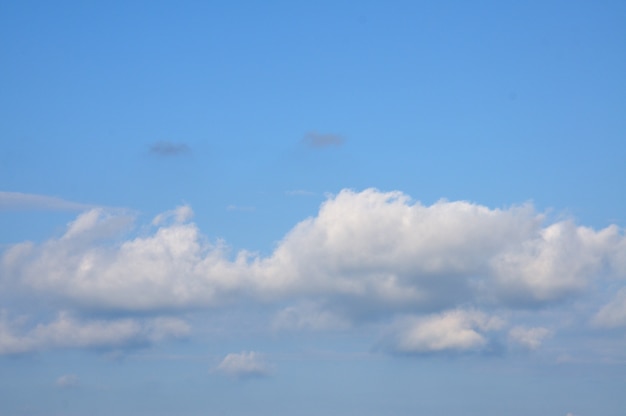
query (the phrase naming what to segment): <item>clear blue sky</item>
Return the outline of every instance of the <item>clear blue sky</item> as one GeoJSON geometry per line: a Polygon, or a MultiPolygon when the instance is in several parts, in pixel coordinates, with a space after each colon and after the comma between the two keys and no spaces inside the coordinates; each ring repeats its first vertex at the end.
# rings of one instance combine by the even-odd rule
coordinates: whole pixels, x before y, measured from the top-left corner
{"type": "Polygon", "coordinates": [[[0,413],[16,415],[351,415],[623,415],[626,365],[626,3],[621,1],[257,2],[144,1],[74,2],[19,1],[0,4],[0,413]]]}

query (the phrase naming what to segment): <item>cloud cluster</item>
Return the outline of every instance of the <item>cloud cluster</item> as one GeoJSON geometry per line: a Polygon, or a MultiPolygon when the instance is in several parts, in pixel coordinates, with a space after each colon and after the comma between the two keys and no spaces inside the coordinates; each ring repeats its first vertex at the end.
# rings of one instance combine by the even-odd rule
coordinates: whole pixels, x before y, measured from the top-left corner
{"type": "MultiPolygon", "coordinates": [[[[191,221],[193,213],[187,205],[156,217],[150,228],[129,238],[131,220],[127,216],[96,209],[82,213],[61,237],[40,244],[22,243],[7,249],[2,258],[2,286],[4,290],[46,295],[76,311],[95,310],[125,314],[174,314],[192,309],[238,307],[251,304],[276,305],[276,314],[270,326],[276,330],[343,330],[365,322],[382,322],[387,325],[391,350],[403,353],[480,350],[490,345],[493,333],[520,347],[535,351],[553,330],[547,325],[530,325],[516,320],[516,311],[534,311],[586,298],[595,308],[584,318],[599,327],[626,327],[626,289],[622,288],[612,301],[602,306],[592,296],[606,281],[622,282],[626,274],[626,237],[616,225],[598,231],[567,220],[550,223],[529,204],[496,210],[466,201],[441,201],[426,207],[402,193],[368,189],[361,192],[346,190],[325,200],[316,216],[301,221],[282,239],[271,254],[264,257],[245,251],[232,254],[223,242],[210,242],[191,221]]],[[[132,339],[138,333],[151,340],[151,333],[126,323],[118,323],[110,344],[116,339],[132,339]]],[[[52,336],[33,335],[34,345],[59,344],[52,336]]],[[[0,343],[10,345],[12,337],[3,334],[0,343]]],[[[76,341],[71,346],[90,345],[76,341]]]]}

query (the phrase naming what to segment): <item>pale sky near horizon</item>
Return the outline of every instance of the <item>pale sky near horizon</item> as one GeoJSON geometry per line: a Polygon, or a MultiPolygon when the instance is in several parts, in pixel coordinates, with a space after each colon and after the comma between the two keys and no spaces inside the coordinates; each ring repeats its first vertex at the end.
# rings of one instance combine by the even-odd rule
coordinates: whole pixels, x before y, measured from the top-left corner
{"type": "Polygon", "coordinates": [[[626,405],[626,76],[626,3],[619,1],[465,1],[320,2],[18,1],[0,5],[0,415],[341,415],[622,416],[626,405]]]}

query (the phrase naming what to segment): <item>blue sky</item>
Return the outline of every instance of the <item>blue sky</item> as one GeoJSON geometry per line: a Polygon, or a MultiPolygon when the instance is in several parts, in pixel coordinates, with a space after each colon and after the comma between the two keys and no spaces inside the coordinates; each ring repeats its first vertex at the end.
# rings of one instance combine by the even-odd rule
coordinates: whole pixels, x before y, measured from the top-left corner
{"type": "Polygon", "coordinates": [[[20,1],[0,5],[0,293],[0,413],[17,415],[251,415],[380,415],[622,415],[626,368],[626,117],[626,4],[618,1],[438,2],[108,2],[104,3],[20,1]]]}

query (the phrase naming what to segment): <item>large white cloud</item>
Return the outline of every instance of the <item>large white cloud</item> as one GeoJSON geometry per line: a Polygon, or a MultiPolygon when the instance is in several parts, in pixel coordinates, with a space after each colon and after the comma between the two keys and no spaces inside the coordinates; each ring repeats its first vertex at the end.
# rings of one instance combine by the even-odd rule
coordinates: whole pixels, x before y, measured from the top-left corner
{"type": "MultiPolygon", "coordinates": [[[[104,236],[109,237],[123,231],[124,221],[99,209],[86,212],[69,225],[67,231],[61,238],[48,241],[38,246],[28,243],[19,244],[11,248],[4,256],[4,267],[13,282],[40,291],[61,296],[86,306],[128,310],[153,310],[167,308],[186,308],[200,305],[204,306],[219,302],[222,292],[226,292],[234,286],[239,286],[243,269],[239,260],[232,262],[227,259],[222,245],[212,246],[206,243],[194,224],[180,222],[188,217],[188,208],[182,207],[172,217],[177,221],[160,227],[152,234],[102,245],[99,239],[104,236]]],[[[154,222],[161,223],[167,216],[160,215],[154,222]]]]}
{"type": "MultiPolygon", "coordinates": [[[[360,192],[345,190],[327,200],[316,215],[295,225],[269,256],[263,257],[243,251],[233,255],[223,242],[212,243],[191,221],[192,210],[185,206],[157,216],[150,226],[132,234],[128,215],[95,208],[80,215],[61,237],[38,244],[21,242],[5,251],[2,258],[1,282],[4,294],[14,291],[53,298],[75,312],[96,308],[131,315],[137,312],[151,315],[202,308],[228,307],[261,303],[279,308],[272,325],[275,329],[346,329],[358,319],[389,320],[408,314],[417,317],[406,326],[397,348],[409,351],[462,350],[481,346],[487,341],[478,316],[448,312],[463,304],[471,310],[501,309],[511,311],[558,305],[594,293],[593,287],[606,278],[626,277],[626,241],[622,230],[613,225],[601,230],[580,226],[569,220],[550,223],[529,204],[497,210],[465,201],[441,201],[426,207],[400,192],[382,192],[370,189],[360,192]],[[440,324],[450,329],[437,340],[430,328],[440,324]],[[432,320],[422,321],[425,313],[432,320]]],[[[624,323],[623,293],[598,313],[596,320],[600,326],[620,326],[624,323]]],[[[516,331],[511,337],[531,348],[540,345],[542,334],[516,331]]],[[[1,341],[7,350],[16,342],[7,331],[1,341]]]]}

